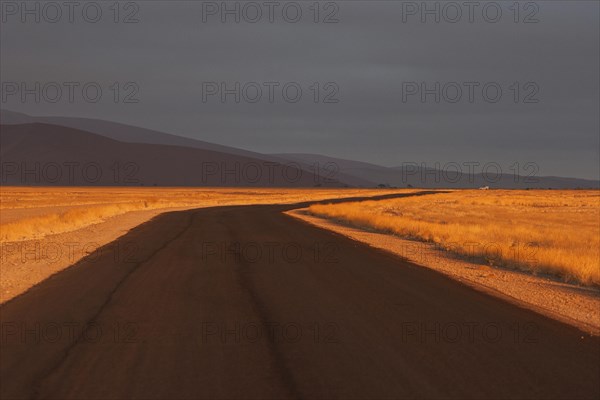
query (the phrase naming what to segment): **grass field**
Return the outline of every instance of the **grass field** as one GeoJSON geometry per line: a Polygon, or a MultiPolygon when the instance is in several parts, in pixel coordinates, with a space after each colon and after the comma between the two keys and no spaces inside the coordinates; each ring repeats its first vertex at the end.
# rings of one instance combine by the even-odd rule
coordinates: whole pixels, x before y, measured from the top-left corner
{"type": "Polygon", "coordinates": [[[489,264],[528,271],[554,274],[568,281],[573,281],[589,285],[600,285],[600,191],[520,191],[498,190],[486,191],[466,190],[432,195],[397,199],[311,206],[309,212],[318,216],[337,219],[356,226],[386,232],[408,238],[433,242],[448,250],[461,255],[486,260],[489,264]]]}
{"type": "Polygon", "coordinates": [[[194,208],[229,205],[291,203],[332,198],[377,195],[401,191],[373,189],[257,189],[235,188],[87,188],[67,187],[63,188],[41,187],[1,187],[0,192],[0,242],[8,242],[39,239],[49,235],[72,231],[102,222],[109,218],[129,212],[147,210],[194,208]]]}
{"type": "MultiPolygon", "coordinates": [[[[591,285],[600,285],[600,191],[489,191],[467,190],[423,196],[386,200],[310,206],[310,212],[319,216],[338,219],[359,226],[395,234],[403,237],[433,242],[454,253],[485,259],[489,264],[529,271],[555,274],[565,279],[591,285]]],[[[38,188],[3,187],[0,191],[0,243],[13,242],[43,238],[47,236],[81,229],[125,213],[146,210],[166,210],[227,205],[288,203],[346,197],[379,195],[395,192],[409,193],[416,190],[346,189],[271,189],[209,188],[38,188]]]]}

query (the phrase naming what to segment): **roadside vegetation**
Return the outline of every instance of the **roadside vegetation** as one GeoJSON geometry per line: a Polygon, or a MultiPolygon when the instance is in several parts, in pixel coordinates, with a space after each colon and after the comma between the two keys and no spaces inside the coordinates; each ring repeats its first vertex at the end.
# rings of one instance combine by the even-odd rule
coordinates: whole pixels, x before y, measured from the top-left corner
{"type": "Polygon", "coordinates": [[[486,261],[491,265],[527,271],[534,273],[547,273],[559,276],[566,281],[573,281],[588,285],[600,285],[600,191],[566,191],[542,190],[520,191],[501,190],[481,191],[476,189],[437,194],[385,200],[311,206],[309,210],[312,215],[334,219],[359,227],[397,235],[406,238],[432,242],[453,253],[486,261]]]}
{"type": "Polygon", "coordinates": [[[369,196],[408,191],[403,190],[357,189],[285,189],[223,188],[98,188],[66,187],[62,188],[42,187],[1,187],[0,192],[0,242],[8,242],[39,239],[49,235],[68,232],[106,221],[109,218],[131,212],[150,210],[168,210],[229,205],[292,203],[333,198],[361,196],[369,196]]]}

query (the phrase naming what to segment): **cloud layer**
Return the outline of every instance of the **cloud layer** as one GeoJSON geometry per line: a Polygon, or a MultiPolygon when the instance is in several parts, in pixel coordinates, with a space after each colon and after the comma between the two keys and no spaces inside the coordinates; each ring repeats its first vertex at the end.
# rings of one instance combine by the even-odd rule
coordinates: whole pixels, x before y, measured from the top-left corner
{"type": "Polygon", "coordinates": [[[69,15],[63,4],[60,16],[42,3],[28,2],[31,12],[23,13],[21,2],[3,2],[1,35],[2,107],[36,115],[84,116],[118,121],[260,152],[319,153],[391,166],[409,162],[438,163],[475,161],[496,162],[507,169],[516,163],[537,162],[541,174],[599,179],[599,3],[586,1],[553,1],[521,2],[517,8],[510,2],[473,2],[470,9],[462,2],[428,2],[423,9],[422,2],[364,1],[315,2],[186,2],[147,1],[126,3],[97,2],[83,11],[80,5],[69,15]],[[22,97],[24,88],[10,85],[24,83],[27,89],[39,92],[22,97]],[[96,102],[89,101],[99,87],[103,96],[96,102]],[[62,87],[60,98],[50,82],[62,87]]]}

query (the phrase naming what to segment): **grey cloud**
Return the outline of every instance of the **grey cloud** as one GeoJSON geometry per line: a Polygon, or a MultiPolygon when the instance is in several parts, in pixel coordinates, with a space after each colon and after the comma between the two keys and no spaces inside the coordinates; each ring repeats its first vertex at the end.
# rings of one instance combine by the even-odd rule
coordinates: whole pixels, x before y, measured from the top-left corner
{"type": "Polygon", "coordinates": [[[478,20],[474,23],[420,23],[416,18],[402,23],[402,2],[339,1],[339,24],[315,24],[308,17],[293,25],[279,19],[274,23],[222,23],[214,19],[202,24],[200,2],[140,2],[139,24],[115,24],[106,19],[98,23],[23,24],[10,20],[2,24],[1,61],[2,81],[96,81],[104,83],[134,81],[140,85],[140,104],[89,103],[57,104],[8,101],[2,107],[32,114],[94,117],[118,121],[261,152],[313,152],[396,166],[403,162],[494,161],[506,166],[516,162],[534,161],[540,165],[540,174],[599,178],[599,146],[599,3],[587,1],[537,1],[539,24],[515,24],[504,3],[505,16],[497,25],[478,20]],[[293,105],[280,100],[272,104],[202,102],[202,81],[228,82],[298,81],[305,89],[303,101],[293,105]],[[436,82],[491,81],[500,83],[505,91],[503,101],[496,104],[460,102],[456,104],[413,101],[402,103],[402,82],[436,82]],[[339,84],[339,104],[314,104],[307,89],[313,82],[331,82],[339,84]],[[515,82],[536,82],[540,87],[538,104],[513,104],[508,86],[515,82]]]}

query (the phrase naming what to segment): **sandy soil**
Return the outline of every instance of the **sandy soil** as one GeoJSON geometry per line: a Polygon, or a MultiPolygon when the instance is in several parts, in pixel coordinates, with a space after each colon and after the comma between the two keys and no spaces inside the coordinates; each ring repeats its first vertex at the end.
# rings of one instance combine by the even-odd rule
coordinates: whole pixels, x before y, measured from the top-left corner
{"type": "Polygon", "coordinates": [[[400,256],[418,265],[435,270],[475,288],[572,325],[596,335],[600,335],[600,290],[592,287],[585,287],[561,282],[546,276],[536,276],[518,271],[497,268],[450,254],[431,243],[403,239],[392,235],[359,229],[336,221],[321,218],[309,215],[306,208],[287,212],[292,216],[298,218],[316,226],[334,231],[352,239],[365,243],[375,248],[382,249],[400,256]]]}
{"type": "Polygon", "coordinates": [[[166,211],[166,209],[135,211],[112,217],[102,223],[96,224],[74,231],[48,236],[43,239],[0,243],[0,304],[5,302],[23,293],[36,284],[74,264],[87,255],[94,257],[102,252],[110,251],[114,253],[114,257],[122,258],[134,258],[141,244],[135,243],[117,248],[100,248],[126,234],[133,228],[166,211]]]}

